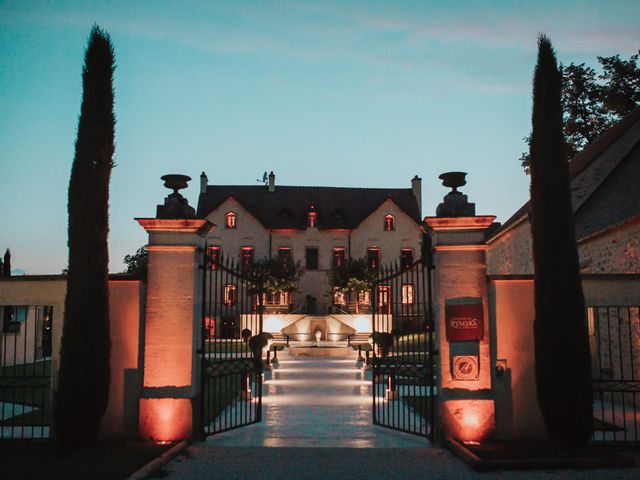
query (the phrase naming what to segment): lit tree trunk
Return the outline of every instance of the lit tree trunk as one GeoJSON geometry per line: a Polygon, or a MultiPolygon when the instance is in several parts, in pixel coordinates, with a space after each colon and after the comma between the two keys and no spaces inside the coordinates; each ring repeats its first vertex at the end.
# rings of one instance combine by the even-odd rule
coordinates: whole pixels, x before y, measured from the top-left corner
{"type": "Polygon", "coordinates": [[[69,224],[68,228],[69,262],[58,388],[54,400],[55,430],[59,438],[66,444],[79,444],[97,437],[102,416],[107,406],[110,380],[110,340],[108,290],[108,251],[107,246],[109,181],[113,163],[115,118],[113,110],[113,93],[112,80],[114,68],[113,48],[108,34],[94,26],[91,32],[85,55],[83,73],[83,95],[69,189],[69,224]]]}
{"type": "Polygon", "coordinates": [[[563,133],[561,97],[562,78],[557,66],[555,54],[548,38],[540,35],[538,58],[534,76],[531,151],[531,221],[535,278],[535,320],[534,324],[537,392],[548,434],[553,439],[566,445],[581,446],[588,442],[592,429],[592,401],[590,359],[584,300],[580,280],[579,265],[571,203],[568,166],[563,153],[563,133]]]}

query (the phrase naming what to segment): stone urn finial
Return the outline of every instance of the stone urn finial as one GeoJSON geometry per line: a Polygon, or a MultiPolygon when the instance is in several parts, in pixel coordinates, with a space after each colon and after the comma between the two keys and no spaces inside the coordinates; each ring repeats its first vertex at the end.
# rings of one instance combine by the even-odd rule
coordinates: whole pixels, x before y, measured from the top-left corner
{"type": "Polygon", "coordinates": [[[438,176],[442,181],[443,186],[453,189],[448,193],[458,194],[462,193],[456,189],[463,186],[467,183],[465,178],[467,174],[466,172],[457,172],[446,172],[438,176]]]}
{"type": "Polygon", "coordinates": [[[195,218],[195,210],[188,203],[187,199],[180,194],[179,190],[187,188],[191,177],[179,174],[168,174],[161,177],[164,182],[164,186],[169,189],[173,190],[173,193],[169,194],[165,199],[164,205],[157,205],[157,218],[169,219],[188,218],[195,218]]]}
{"type": "Polygon", "coordinates": [[[188,187],[188,183],[192,178],[186,175],[176,174],[168,174],[161,177],[164,182],[164,186],[169,189],[173,190],[172,196],[182,196],[179,194],[179,190],[184,189],[188,187]]]}

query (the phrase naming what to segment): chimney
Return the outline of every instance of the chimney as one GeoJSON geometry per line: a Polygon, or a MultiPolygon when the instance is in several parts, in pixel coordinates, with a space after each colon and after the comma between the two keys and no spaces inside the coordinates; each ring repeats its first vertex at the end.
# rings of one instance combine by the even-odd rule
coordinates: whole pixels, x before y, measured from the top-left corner
{"type": "Polygon", "coordinates": [[[200,177],[200,193],[205,195],[208,184],[208,178],[204,171],[203,171],[200,177]]]}
{"type": "Polygon", "coordinates": [[[421,182],[421,178],[415,175],[411,181],[411,186],[412,190],[417,202],[419,211],[420,217],[422,217],[422,199],[421,182]]]}
{"type": "Polygon", "coordinates": [[[275,192],[275,175],[273,171],[271,171],[268,177],[268,192],[272,193],[275,192]]]}

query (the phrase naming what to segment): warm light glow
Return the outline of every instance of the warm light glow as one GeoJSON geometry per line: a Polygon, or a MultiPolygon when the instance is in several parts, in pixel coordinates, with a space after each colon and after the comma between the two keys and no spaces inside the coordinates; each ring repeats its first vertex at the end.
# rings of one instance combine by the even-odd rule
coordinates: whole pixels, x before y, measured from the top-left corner
{"type": "Polygon", "coordinates": [[[477,428],[480,424],[480,422],[477,414],[473,412],[466,412],[463,414],[462,421],[464,426],[468,428],[477,428]]]}
{"type": "Polygon", "coordinates": [[[282,317],[277,315],[268,315],[263,318],[263,330],[270,333],[275,332],[280,332],[284,325],[284,321],[282,317]]]}
{"type": "Polygon", "coordinates": [[[450,400],[443,403],[447,434],[463,442],[477,442],[489,436],[495,427],[495,407],[492,400],[476,400],[467,399],[463,400],[450,400]]]}
{"type": "Polygon", "coordinates": [[[150,438],[157,442],[171,442],[177,440],[190,437],[192,433],[191,428],[191,420],[192,416],[191,403],[191,399],[161,398],[154,398],[152,399],[141,399],[140,408],[140,433],[143,438],[150,438]]]}
{"type": "Polygon", "coordinates": [[[371,317],[365,316],[358,316],[354,318],[353,328],[358,332],[368,332],[372,331],[371,317]]]}

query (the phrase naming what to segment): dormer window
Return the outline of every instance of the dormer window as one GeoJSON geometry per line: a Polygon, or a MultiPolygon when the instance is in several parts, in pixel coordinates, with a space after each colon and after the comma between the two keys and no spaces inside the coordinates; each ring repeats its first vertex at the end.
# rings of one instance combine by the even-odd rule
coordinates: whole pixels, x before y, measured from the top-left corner
{"type": "Polygon", "coordinates": [[[307,225],[309,228],[313,228],[317,226],[317,213],[315,212],[308,212],[308,220],[307,225]]]}
{"type": "Polygon", "coordinates": [[[384,218],[384,231],[391,231],[395,230],[395,217],[392,215],[386,215],[384,218]]]}
{"type": "Polygon", "coordinates": [[[228,212],[225,216],[225,228],[230,229],[235,229],[237,225],[237,215],[233,212],[228,212]]]}
{"type": "Polygon", "coordinates": [[[307,227],[312,228],[317,227],[317,213],[314,205],[310,205],[310,206],[307,213],[307,227]]]}

